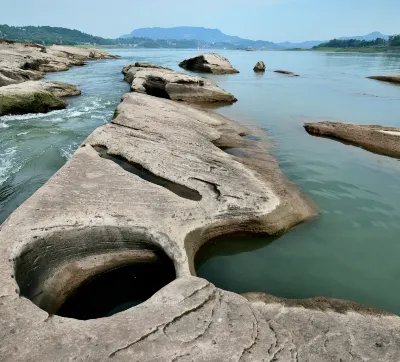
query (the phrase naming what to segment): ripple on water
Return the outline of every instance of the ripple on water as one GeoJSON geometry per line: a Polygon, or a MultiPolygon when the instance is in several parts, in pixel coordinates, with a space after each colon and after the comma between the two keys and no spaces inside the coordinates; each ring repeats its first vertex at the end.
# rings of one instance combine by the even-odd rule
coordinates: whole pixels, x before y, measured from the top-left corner
{"type": "Polygon", "coordinates": [[[1,185],[9,178],[11,174],[16,172],[20,169],[20,165],[18,165],[17,160],[16,154],[17,152],[17,147],[15,146],[16,147],[11,147],[5,150],[5,152],[1,153],[0,154],[0,185],[1,185]]]}

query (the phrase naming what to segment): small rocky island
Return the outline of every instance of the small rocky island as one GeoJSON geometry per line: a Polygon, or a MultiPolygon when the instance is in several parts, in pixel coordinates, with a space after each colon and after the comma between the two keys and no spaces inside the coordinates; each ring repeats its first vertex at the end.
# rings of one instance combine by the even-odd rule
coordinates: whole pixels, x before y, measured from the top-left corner
{"type": "Polygon", "coordinates": [[[80,91],[74,85],[51,81],[37,81],[44,77],[45,73],[52,72],[65,71],[74,66],[83,66],[87,60],[110,59],[117,57],[96,49],[61,46],[46,47],[31,43],[21,43],[10,41],[0,40],[0,116],[7,115],[33,113],[45,113],[52,110],[65,108],[67,104],[61,97],[80,95],[80,91]]]}
{"type": "Polygon", "coordinates": [[[318,214],[316,207],[300,190],[285,177],[263,141],[245,138],[252,131],[220,115],[172,100],[215,102],[215,97],[228,97],[225,91],[200,77],[187,77],[154,64],[136,63],[124,68],[125,79],[132,85],[133,92],[123,96],[112,121],[96,129],[82,144],[68,163],[12,214],[0,228],[0,352],[3,361],[146,361],[396,361],[400,360],[400,318],[385,312],[346,301],[327,298],[287,300],[260,293],[237,294],[217,288],[207,281],[196,277],[194,258],[200,247],[214,237],[236,233],[280,235],[299,223],[309,220],[318,214]],[[88,305],[90,283],[95,283],[102,294],[88,305]],[[114,308],[132,299],[143,303],[119,313],[114,308]],[[239,150],[236,156],[229,153],[232,149],[239,150]],[[136,285],[135,278],[144,280],[136,285]]]}
{"type": "Polygon", "coordinates": [[[307,132],[315,136],[319,136],[331,138],[347,142],[365,149],[372,152],[392,157],[400,158],[400,128],[387,127],[375,125],[363,125],[347,124],[335,122],[319,122],[315,123],[306,123],[304,126],[307,132]]]}
{"type": "Polygon", "coordinates": [[[234,74],[240,72],[232,66],[228,59],[218,54],[214,53],[204,53],[185,60],[180,63],[179,66],[184,69],[192,71],[199,72],[218,74],[234,74]]]}

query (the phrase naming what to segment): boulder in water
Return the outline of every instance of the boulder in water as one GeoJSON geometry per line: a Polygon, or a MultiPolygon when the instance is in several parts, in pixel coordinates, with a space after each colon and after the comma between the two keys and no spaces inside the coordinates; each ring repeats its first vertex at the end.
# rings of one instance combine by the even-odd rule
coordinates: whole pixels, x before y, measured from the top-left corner
{"type": "Polygon", "coordinates": [[[201,72],[217,74],[232,74],[239,73],[238,69],[233,68],[231,64],[228,59],[222,56],[215,53],[204,53],[185,60],[180,63],[179,66],[185,69],[197,72],[201,72]]]}
{"type": "Polygon", "coordinates": [[[266,67],[263,61],[258,61],[260,62],[257,62],[253,69],[256,72],[265,72],[266,68],[266,67]]]}

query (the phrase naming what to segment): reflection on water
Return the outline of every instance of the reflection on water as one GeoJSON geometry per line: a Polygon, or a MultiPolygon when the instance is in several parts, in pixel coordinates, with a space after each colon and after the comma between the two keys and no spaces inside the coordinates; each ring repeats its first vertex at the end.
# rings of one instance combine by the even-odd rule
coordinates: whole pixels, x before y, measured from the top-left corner
{"type": "MultiPolygon", "coordinates": [[[[197,260],[197,273],[219,286],[236,292],[261,291],[284,297],[303,298],[322,295],[348,299],[387,309],[400,315],[400,263],[400,164],[398,160],[369,153],[359,148],[308,135],[302,127],[304,122],[326,120],[365,124],[382,124],[389,126],[400,127],[400,87],[364,78],[370,75],[400,73],[400,55],[297,52],[257,52],[221,51],[241,73],[233,75],[202,75],[212,79],[240,100],[217,111],[244,124],[265,129],[275,145],[274,153],[286,175],[314,200],[322,212],[318,219],[300,226],[274,241],[243,237],[236,239],[229,238],[201,251],[197,260]],[[267,71],[263,74],[254,74],[253,67],[260,59],[266,63],[267,71]],[[273,69],[288,69],[301,77],[284,77],[274,73],[273,69]]],[[[52,74],[51,78],[77,84],[83,91],[83,96],[71,99],[69,109],[44,115],[6,117],[0,118],[0,222],[54,173],[68,158],[93,129],[110,120],[122,93],[129,90],[120,73],[123,65],[137,61],[148,61],[182,71],[177,64],[198,51],[154,50],[117,50],[122,59],[89,63],[87,67],[73,69],[64,73],[52,74]]]]}

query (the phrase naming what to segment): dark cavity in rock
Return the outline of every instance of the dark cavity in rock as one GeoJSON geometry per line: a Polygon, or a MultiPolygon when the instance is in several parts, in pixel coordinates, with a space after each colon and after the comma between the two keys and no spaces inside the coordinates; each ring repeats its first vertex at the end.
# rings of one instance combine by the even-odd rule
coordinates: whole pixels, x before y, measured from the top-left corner
{"type": "Polygon", "coordinates": [[[170,99],[170,97],[167,91],[166,90],[166,80],[165,82],[162,78],[156,77],[149,77],[145,83],[143,85],[145,89],[147,94],[153,96],[161,98],[170,99]]]}
{"type": "Polygon", "coordinates": [[[121,156],[117,155],[108,155],[106,147],[98,146],[94,146],[95,150],[98,152],[101,157],[112,161],[116,163],[126,171],[134,174],[147,181],[165,188],[179,196],[193,201],[200,201],[202,198],[201,194],[197,191],[189,188],[183,185],[178,184],[154,174],[150,171],[146,169],[141,165],[137,163],[131,162],[127,160],[121,156]]]}
{"type": "Polygon", "coordinates": [[[74,319],[84,320],[108,317],[133,307],[143,302],[148,299],[160,289],[171,282],[175,279],[175,270],[172,261],[164,255],[160,255],[158,261],[154,263],[141,263],[129,264],[96,276],[79,287],[65,302],[58,311],[57,315],[74,319]]]}

